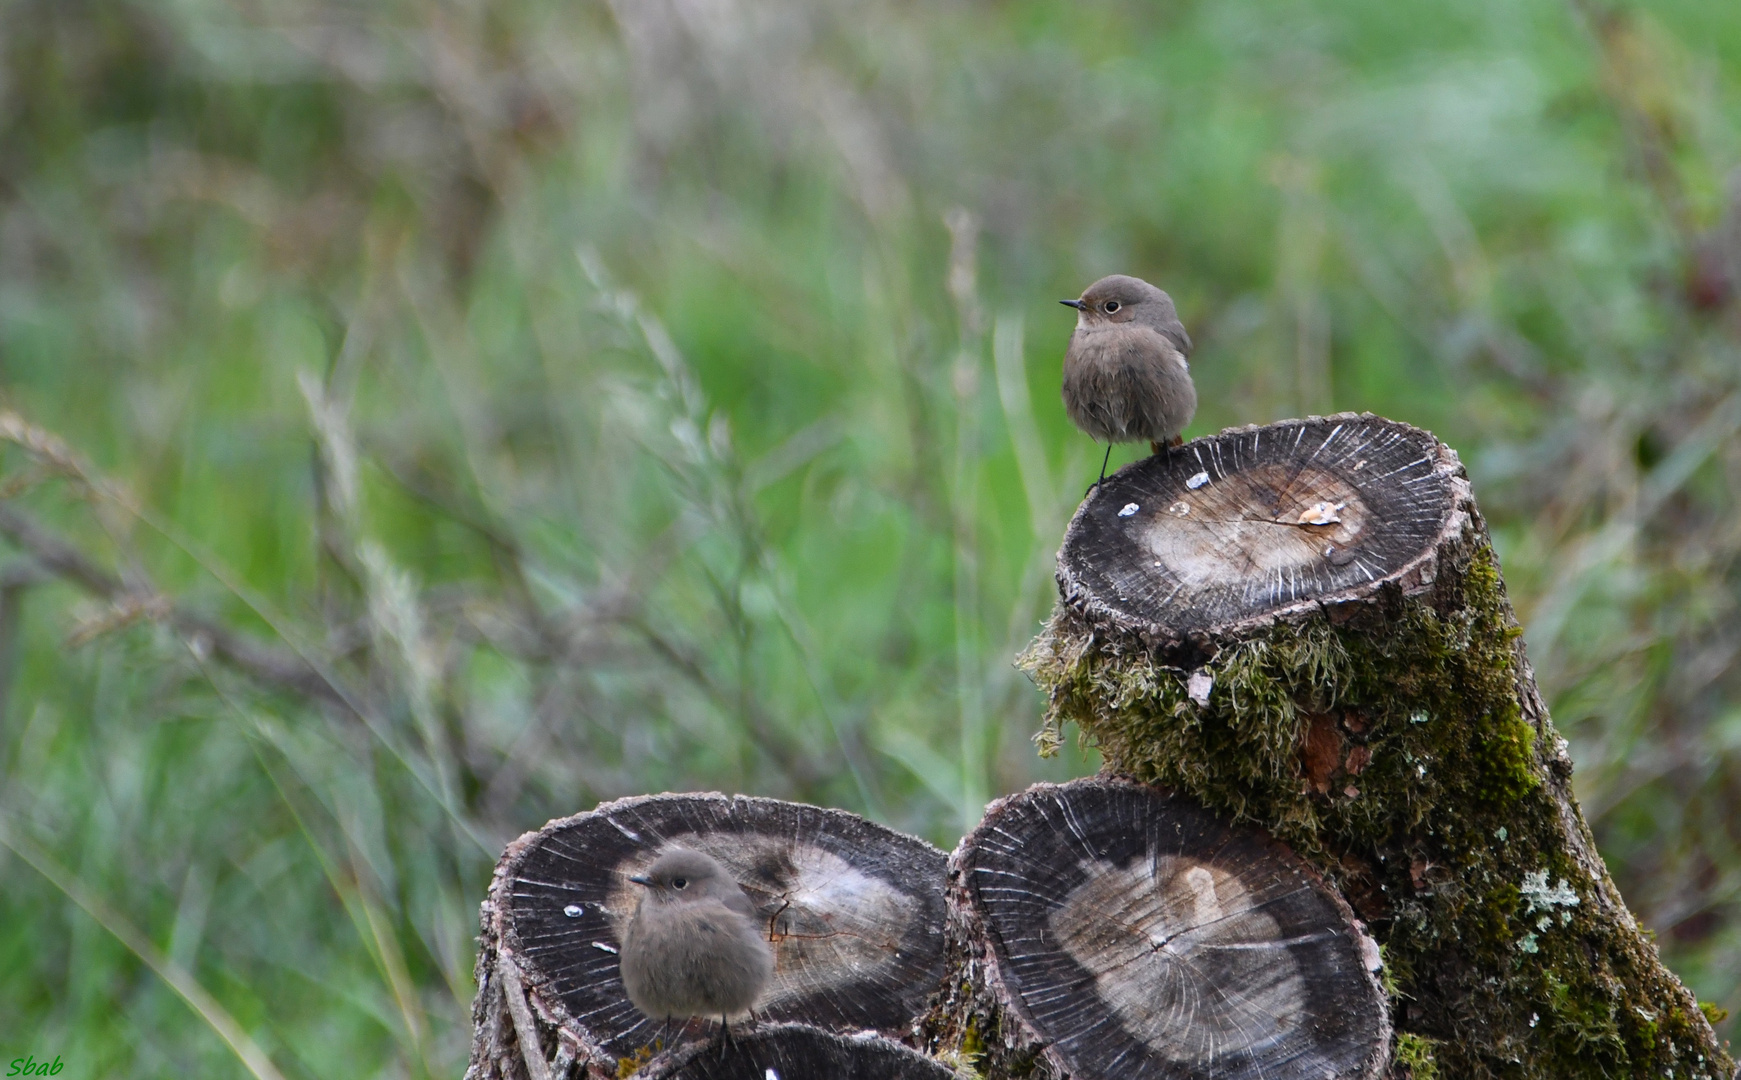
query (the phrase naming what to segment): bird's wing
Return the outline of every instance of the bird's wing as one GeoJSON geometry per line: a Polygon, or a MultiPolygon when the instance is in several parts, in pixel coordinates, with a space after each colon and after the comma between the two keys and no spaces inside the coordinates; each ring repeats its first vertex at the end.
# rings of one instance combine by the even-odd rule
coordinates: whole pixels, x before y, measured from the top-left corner
{"type": "Polygon", "coordinates": [[[728,883],[729,887],[721,891],[725,894],[720,897],[725,906],[736,913],[752,920],[756,919],[756,910],[754,904],[742,888],[733,883],[728,883]]]}
{"type": "Polygon", "coordinates": [[[1170,329],[1143,323],[1126,325],[1114,340],[1118,362],[1113,368],[1143,368],[1169,360],[1175,350],[1182,356],[1188,352],[1189,340],[1180,326],[1170,329]],[[1180,338],[1184,338],[1184,345],[1180,344],[1180,338]]]}
{"type": "Polygon", "coordinates": [[[1193,343],[1181,323],[1175,320],[1165,325],[1156,328],[1160,333],[1171,341],[1185,356],[1189,356],[1193,348],[1193,343]]]}

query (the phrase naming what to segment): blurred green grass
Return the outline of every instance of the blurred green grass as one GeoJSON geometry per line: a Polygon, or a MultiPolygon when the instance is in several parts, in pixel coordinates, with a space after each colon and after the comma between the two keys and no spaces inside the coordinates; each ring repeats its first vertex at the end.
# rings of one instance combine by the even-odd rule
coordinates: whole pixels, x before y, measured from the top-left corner
{"type": "Polygon", "coordinates": [[[1469,463],[1598,840],[1629,900],[1702,997],[1741,1008],[1741,611],[1737,611],[1741,408],[1741,8],[1684,0],[1618,6],[1547,0],[1404,6],[1362,0],[1040,4],[649,0],[617,3],[18,0],[0,6],[0,373],[8,406],[67,440],[89,466],[13,443],[3,463],[8,502],[59,530],[143,597],[160,593],[323,667],[347,701],[318,701],[242,672],[158,610],[98,600],[42,573],[40,551],[0,563],[0,1057],[62,1054],[77,1075],[236,1075],[244,1059],[122,940],[129,924],[159,969],[198,983],[284,1076],[455,1075],[465,1061],[475,911],[499,846],[520,831],[624,793],[717,787],[845,806],[950,846],[990,795],[1093,768],[1092,755],[1035,758],[1036,694],[1009,664],[1051,604],[1051,555],[1100,451],[1064,421],[1055,386],[1070,317],[1054,301],[1107,271],[1137,272],[1171,290],[1194,337],[1203,408],[1189,434],[1316,411],[1365,408],[1434,429],[1469,463]],[[73,893],[105,907],[112,933],[73,902],[73,893]]]}

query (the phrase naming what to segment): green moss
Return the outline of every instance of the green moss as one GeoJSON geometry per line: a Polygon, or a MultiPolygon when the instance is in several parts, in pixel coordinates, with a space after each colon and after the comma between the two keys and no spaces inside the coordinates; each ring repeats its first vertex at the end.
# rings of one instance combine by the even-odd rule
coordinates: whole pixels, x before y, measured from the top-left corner
{"type": "MultiPolygon", "coordinates": [[[[1038,1049],[1030,1047],[1011,1048],[1005,1045],[1005,1016],[997,1002],[970,981],[960,980],[947,992],[936,998],[918,1024],[922,1047],[961,1076],[1002,1080],[1024,1080],[1038,1073],[1038,1049]]],[[[966,961],[965,953],[952,949],[949,962],[958,966],[966,961]]]]}
{"type": "Polygon", "coordinates": [[[1410,1033],[1402,1033],[1397,1037],[1394,1058],[1395,1064],[1405,1071],[1392,1073],[1408,1080],[1434,1080],[1439,1075],[1434,1055],[1434,1040],[1410,1033]]]}
{"type": "Polygon", "coordinates": [[[1539,732],[1523,717],[1518,697],[1517,630],[1491,550],[1480,544],[1466,566],[1444,569],[1431,597],[1383,596],[1340,623],[1321,613],[1224,647],[1206,667],[1215,680],[1205,706],[1189,699],[1186,672],[1162,665],[1149,650],[1091,630],[1064,607],[1020,661],[1049,698],[1041,747],[1057,747],[1069,722],[1102,751],[1109,769],[1169,787],[1276,834],[1344,889],[1382,940],[1404,1040],[1431,1035],[1439,1045],[1426,1056],[1448,1075],[1471,1078],[1715,1076],[1728,1066],[1706,1030],[1677,1006],[1683,992],[1656,960],[1654,949],[1600,901],[1603,890],[1565,849],[1558,804],[1549,787],[1556,737],[1545,717],[1539,732]]]}
{"type": "Polygon", "coordinates": [[[984,1044],[979,1032],[977,1023],[970,1021],[967,1025],[963,1033],[960,1045],[960,1052],[964,1057],[977,1064],[978,1060],[984,1052],[984,1044]]]}
{"type": "Polygon", "coordinates": [[[962,1032],[958,1047],[940,1052],[935,1057],[959,1076],[981,1078],[986,1076],[986,1047],[980,1034],[977,1018],[970,1018],[962,1032]]]}
{"type": "Polygon", "coordinates": [[[616,1073],[617,1080],[626,1080],[648,1063],[658,1051],[657,1045],[644,1045],[636,1050],[633,1055],[618,1059],[616,1073]]]}

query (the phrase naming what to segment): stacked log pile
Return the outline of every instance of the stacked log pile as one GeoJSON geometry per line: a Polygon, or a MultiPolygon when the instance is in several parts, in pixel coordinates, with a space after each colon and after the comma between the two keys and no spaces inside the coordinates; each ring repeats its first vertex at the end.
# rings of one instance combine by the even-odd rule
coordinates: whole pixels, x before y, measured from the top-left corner
{"type": "Polygon", "coordinates": [[[1223,432],[1126,467],[1092,491],[1073,519],[1059,555],[1060,604],[1022,662],[1046,695],[1043,751],[1072,724],[1104,754],[1105,775],[1000,799],[952,855],[847,814],[763,799],[670,795],[623,800],[550,825],[508,847],[484,907],[471,1078],[668,1077],[1075,1077],[1084,1080],[1671,1077],[1729,1080],[1736,1068],[1691,994],[1664,967],[1613,887],[1570,792],[1571,764],[1538,694],[1488,537],[1456,455],[1426,433],[1376,417],[1347,415],[1223,432]],[[767,923],[778,967],[751,1031],[726,1044],[702,1023],[657,1025],[638,1015],[623,996],[614,949],[633,902],[626,879],[679,843],[714,855],[743,883],[767,923]]]}

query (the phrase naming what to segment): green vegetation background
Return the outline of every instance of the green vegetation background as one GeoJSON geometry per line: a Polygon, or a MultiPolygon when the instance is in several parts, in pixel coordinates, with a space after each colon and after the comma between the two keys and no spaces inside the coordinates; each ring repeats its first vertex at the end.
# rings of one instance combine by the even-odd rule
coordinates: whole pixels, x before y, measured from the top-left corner
{"type": "Polygon", "coordinates": [[[1072,317],[1055,303],[1106,271],[1135,272],[1171,290],[1192,333],[1203,407],[1189,434],[1310,412],[1365,408],[1430,428],[1461,451],[1496,536],[1533,660],[1574,754],[1584,809],[1628,899],[1702,998],[1741,1007],[1741,8],[1705,0],[1169,1],[551,0],[5,0],[0,3],[0,534],[0,1058],[62,1055],[70,1076],[456,1076],[465,1059],[476,907],[506,839],[611,796],[667,789],[743,790],[844,806],[950,846],[991,795],[1094,767],[1080,750],[1043,763],[1030,746],[1041,702],[1011,663],[1051,604],[1051,553],[1100,456],[1062,417],[1056,373],[1072,317]]]}

